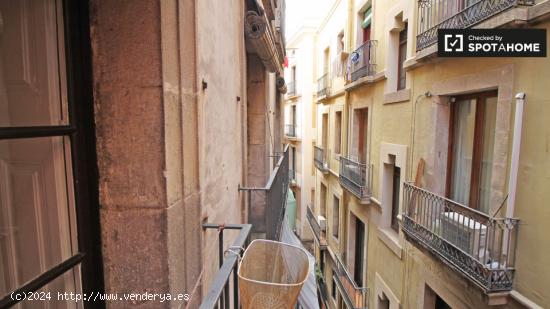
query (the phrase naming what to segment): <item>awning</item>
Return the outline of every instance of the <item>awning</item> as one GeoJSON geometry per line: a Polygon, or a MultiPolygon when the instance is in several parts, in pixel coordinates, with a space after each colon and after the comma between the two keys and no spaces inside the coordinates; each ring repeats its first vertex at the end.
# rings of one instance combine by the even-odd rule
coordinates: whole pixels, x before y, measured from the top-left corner
{"type": "Polygon", "coordinates": [[[371,22],[372,14],[371,8],[368,8],[365,12],[363,21],[361,25],[362,28],[366,28],[370,26],[371,22]]]}

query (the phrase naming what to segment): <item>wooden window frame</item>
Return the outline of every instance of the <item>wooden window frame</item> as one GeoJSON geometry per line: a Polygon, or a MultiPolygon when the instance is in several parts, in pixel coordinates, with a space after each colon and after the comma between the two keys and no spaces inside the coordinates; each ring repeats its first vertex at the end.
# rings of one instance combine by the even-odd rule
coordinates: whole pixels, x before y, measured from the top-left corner
{"type": "Polygon", "coordinates": [[[451,103],[449,122],[448,149],[447,162],[446,179],[445,196],[449,198],[451,193],[453,164],[454,160],[453,154],[455,145],[454,141],[455,125],[455,120],[457,105],[459,101],[476,99],[476,112],[475,116],[473,149],[469,201],[467,206],[473,209],[479,209],[479,190],[474,190],[474,188],[479,188],[481,176],[481,169],[483,154],[483,130],[486,104],[485,103],[488,98],[494,97],[498,97],[498,90],[489,91],[464,95],[454,97],[455,101],[451,103]]]}
{"type": "MultiPolygon", "coordinates": [[[[89,0],[78,1],[62,0],[63,11],[66,72],[69,125],[61,125],[0,127],[0,140],[60,136],[69,138],[71,150],[71,161],[73,165],[73,181],[77,222],[76,227],[78,238],[78,253],[56,265],[52,266],[46,271],[30,281],[22,284],[16,290],[12,291],[13,294],[34,292],[76,267],[80,266],[82,290],[85,294],[104,292],[103,271],[99,210],[98,175],[94,120],[90,31],[89,16],[89,0]]],[[[11,298],[9,294],[0,300],[0,308],[10,307],[24,300],[11,298]]],[[[83,302],[84,308],[101,308],[106,307],[104,301],[98,300],[94,302],[83,302]]]]}

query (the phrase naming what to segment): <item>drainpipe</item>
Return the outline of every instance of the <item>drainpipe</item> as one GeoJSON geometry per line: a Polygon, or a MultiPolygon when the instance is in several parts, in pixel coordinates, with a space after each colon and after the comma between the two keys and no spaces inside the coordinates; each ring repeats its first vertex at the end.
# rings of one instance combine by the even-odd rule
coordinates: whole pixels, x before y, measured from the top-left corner
{"type": "Polygon", "coordinates": [[[515,96],[516,100],[516,105],[514,125],[514,131],[512,148],[510,173],[509,177],[508,194],[506,213],[507,218],[511,218],[514,216],[515,196],[516,198],[517,181],[519,166],[519,161],[521,142],[522,130],[523,114],[525,99],[525,93],[519,93],[515,96]]]}

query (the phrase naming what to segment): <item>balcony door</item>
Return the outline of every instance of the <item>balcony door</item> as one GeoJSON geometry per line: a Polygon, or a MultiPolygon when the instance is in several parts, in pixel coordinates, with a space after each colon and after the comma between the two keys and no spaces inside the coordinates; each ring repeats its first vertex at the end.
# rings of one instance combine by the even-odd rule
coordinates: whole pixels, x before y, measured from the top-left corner
{"type": "Polygon", "coordinates": [[[327,152],[328,136],[328,115],[327,113],[323,113],[322,116],[322,130],[321,143],[321,147],[323,148],[325,156],[326,156],[327,152]]]}
{"type": "Polygon", "coordinates": [[[368,108],[363,108],[354,110],[354,115],[353,132],[354,132],[352,148],[353,157],[349,158],[363,164],[366,164],[367,160],[368,132],[368,108]]]}
{"type": "Polygon", "coordinates": [[[365,241],[365,225],[359,218],[355,217],[355,233],[354,256],[354,274],[353,278],[358,287],[363,287],[363,278],[365,255],[364,249],[366,248],[365,241]]]}
{"type": "Polygon", "coordinates": [[[486,213],[490,211],[492,170],[494,164],[493,157],[495,134],[497,103],[497,92],[484,93],[460,97],[452,104],[451,113],[449,158],[448,163],[447,195],[455,201],[486,213]]]}
{"type": "Polygon", "coordinates": [[[95,145],[93,139],[93,112],[90,83],[89,41],[87,9],[87,1],[73,1],[51,0],[29,1],[0,0],[0,307],[31,308],[82,308],[84,304],[71,301],[58,301],[57,292],[72,293],[100,292],[102,275],[99,256],[99,222],[97,211],[97,188],[94,182],[96,176],[90,166],[95,164],[95,145]],[[25,301],[9,296],[14,292],[29,292],[41,291],[45,301],[25,301]]]}

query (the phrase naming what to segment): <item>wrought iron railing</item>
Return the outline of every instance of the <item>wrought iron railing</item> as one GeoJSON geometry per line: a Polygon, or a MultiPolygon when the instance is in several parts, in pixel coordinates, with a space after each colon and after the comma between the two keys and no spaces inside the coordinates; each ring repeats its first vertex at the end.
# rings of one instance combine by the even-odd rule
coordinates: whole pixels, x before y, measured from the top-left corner
{"type": "Polygon", "coordinates": [[[317,169],[324,173],[328,173],[329,169],[328,165],[328,161],[327,154],[324,149],[318,146],[314,146],[314,163],[317,169]]]}
{"type": "Polygon", "coordinates": [[[359,199],[363,201],[367,200],[371,197],[370,182],[370,168],[365,164],[360,163],[345,157],[340,157],[340,162],[339,181],[342,186],[348,190],[359,199]]]}
{"type": "Polygon", "coordinates": [[[285,135],[288,137],[296,137],[296,125],[292,124],[286,124],[285,127],[285,135]]]}
{"type": "MultiPolygon", "coordinates": [[[[243,251],[247,246],[249,242],[249,237],[252,227],[250,224],[230,224],[224,225],[203,223],[203,229],[214,229],[218,230],[218,249],[219,269],[214,278],[209,284],[206,295],[200,305],[200,309],[227,308],[240,308],[238,285],[238,274],[237,276],[239,258],[238,254],[243,254],[243,251]],[[224,229],[233,230],[240,230],[239,234],[230,248],[232,254],[225,254],[224,243],[224,229]]],[[[194,297],[191,297],[191,303],[194,297]]]]}
{"type": "Polygon", "coordinates": [[[287,83],[287,96],[292,97],[292,96],[296,96],[297,93],[296,88],[296,81],[289,81],[291,82],[287,83]]]}
{"type": "Polygon", "coordinates": [[[487,293],[511,290],[513,285],[516,242],[518,229],[518,220],[509,218],[495,218],[408,183],[404,183],[404,202],[405,208],[403,230],[408,237],[429,250],[449,265],[480,287],[487,293]]]}
{"type": "Polygon", "coordinates": [[[328,95],[329,91],[329,77],[327,73],[326,73],[320,77],[317,82],[317,96],[324,96],[328,95]]]}
{"type": "Polygon", "coordinates": [[[351,309],[368,308],[368,288],[364,287],[359,287],[353,279],[343,262],[341,261],[339,256],[336,253],[334,262],[336,273],[335,277],[337,286],[347,307],[351,309]]]}
{"type": "Polygon", "coordinates": [[[238,190],[247,192],[248,196],[248,222],[252,223],[253,227],[253,233],[266,234],[266,238],[272,240],[279,240],[282,223],[283,222],[289,184],[289,145],[286,145],[282,154],[277,156],[277,162],[269,178],[265,187],[242,187],[238,190]]]}
{"type": "Polygon", "coordinates": [[[351,75],[351,80],[355,81],[360,78],[367,76],[374,76],[376,73],[376,51],[377,41],[373,40],[370,40],[365,42],[353,52],[349,58],[350,63],[351,75]]]}
{"type": "Polygon", "coordinates": [[[521,5],[533,5],[535,0],[471,0],[459,1],[437,0],[418,0],[418,27],[417,44],[416,49],[421,50],[437,42],[438,29],[462,29],[471,27],[497,14],[514,6],[521,5]]]}
{"type": "Polygon", "coordinates": [[[331,308],[329,307],[328,298],[328,290],[323,276],[322,278],[317,278],[317,289],[319,293],[318,295],[318,299],[320,307],[320,308],[324,308],[320,305],[323,304],[325,308],[331,308]]]}
{"type": "Polygon", "coordinates": [[[321,228],[316,215],[314,213],[309,205],[308,204],[306,216],[310,227],[311,228],[316,241],[319,245],[321,249],[327,248],[326,247],[327,243],[326,242],[326,233],[325,229],[321,228]]]}

